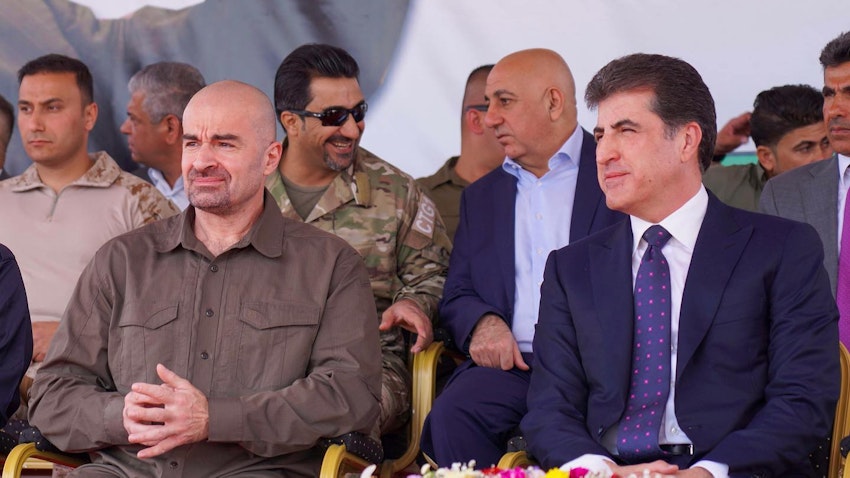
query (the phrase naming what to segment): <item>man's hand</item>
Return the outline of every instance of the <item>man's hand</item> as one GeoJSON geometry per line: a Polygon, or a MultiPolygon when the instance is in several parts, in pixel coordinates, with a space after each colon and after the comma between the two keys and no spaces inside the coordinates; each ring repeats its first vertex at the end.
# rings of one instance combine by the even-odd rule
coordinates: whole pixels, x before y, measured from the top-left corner
{"type": "Polygon", "coordinates": [[[751,112],[746,112],[731,119],[718,131],[716,141],[714,153],[715,156],[725,155],[733,151],[743,144],[748,140],[750,133],[750,122],[751,112]]]}
{"type": "Polygon", "coordinates": [[[41,321],[32,323],[33,341],[33,356],[32,360],[35,362],[42,362],[46,355],[50,343],[59,325],[59,321],[41,321]]]}
{"type": "Polygon", "coordinates": [[[516,367],[522,370],[529,370],[529,366],[524,361],[512,332],[501,318],[492,314],[487,314],[481,318],[472,333],[469,350],[472,360],[479,366],[509,370],[516,367]]]}
{"type": "Polygon", "coordinates": [[[433,342],[433,331],[431,322],[427,316],[422,312],[417,303],[410,299],[402,299],[395,303],[383,312],[381,322],[379,326],[379,330],[386,331],[394,327],[399,326],[409,331],[417,334],[417,340],[411,348],[412,353],[421,352],[433,342]]]}
{"type": "Polygon", "coordinates": [[[704,468],[700,467],[696,467],[683,470],[679,471],[676,475],[677,477],[696,478],[713,478],[713,475],[709,471],[704,468]]]}
{"type": "MultiPolygon", "coordinates": [[[[612,472],[621,477],[627,477],[631,474],[643,478],[645,470],[649,472],[651,477],[670,478],[681,476],[691,476],[695,477],[700,475],[681,475],[678,466],[670,464],[661,460],[656,461],[649,463],[624,466],[619,466],[610,461],[607,465],[611,468],[612,472]]],[[[702,467],[697,469],[705,471],[702,467]]]]}
{"type": "Polygon", "coordinates": [[[209,419],[208,400],[196,387],[159,363],[156,371],[164,384],[158,385],[142,383],[133,383],[131,392],[126,395],[123,415],[125,428],[128,432],[130,443],[142,444],[148,447],[138,452],[138,458],[151,458],[162,454],[182,445],[204,441],[209,435],[209,419]]]}

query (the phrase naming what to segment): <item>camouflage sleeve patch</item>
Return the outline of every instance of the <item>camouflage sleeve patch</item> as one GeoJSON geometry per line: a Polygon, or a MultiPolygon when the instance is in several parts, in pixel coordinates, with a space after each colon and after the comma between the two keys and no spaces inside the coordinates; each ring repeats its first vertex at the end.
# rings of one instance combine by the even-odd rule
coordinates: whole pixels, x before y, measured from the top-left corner
{"type": "Polygon", "coordinates": [[[435,224],[436,212],[436,207],[433,201],[425,194],[421,194],[419,198],[419,206],[412,225],[412,230],[421,233],[430,239],[433,237],[435,224]]]}

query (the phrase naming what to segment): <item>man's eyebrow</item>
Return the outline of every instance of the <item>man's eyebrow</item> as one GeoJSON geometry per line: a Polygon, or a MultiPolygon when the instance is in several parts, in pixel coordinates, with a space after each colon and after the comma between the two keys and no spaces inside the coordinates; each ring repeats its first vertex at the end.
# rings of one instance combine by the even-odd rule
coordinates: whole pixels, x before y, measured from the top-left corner
{"type": "Polygon", "coordinates": [[[196,135],[192,134],[184,134],[183,136],[183,140],[197,140],[198,138],[196,135]]]}
{"type": "MultiPolygon", "coordinates": [[[[618,129],[624,126],[638,127],[639,125],[638,123],[630,119],[626,118],[611,124],[610,127],[613,129],[618,129]]],[[[596,126],[593,130],[594,134],[600,134],[604,133],[605,127],[603,126],[596,126]]]]}
{"type": "Polygon", "coordinates": [[[238,140],[239,138],[240,137],[234,134],[224,133],[226,134],[214,134],[211,139],[214,141],[231,141],[238,140]]]}
{"type": "Polygon", "coordinates": [[[629,126],[636,127],[640,125],[636,122],[627,118],[616,122],[611,125],[612,128],[617,129],[621,128],[624,126],[629,126]]]}

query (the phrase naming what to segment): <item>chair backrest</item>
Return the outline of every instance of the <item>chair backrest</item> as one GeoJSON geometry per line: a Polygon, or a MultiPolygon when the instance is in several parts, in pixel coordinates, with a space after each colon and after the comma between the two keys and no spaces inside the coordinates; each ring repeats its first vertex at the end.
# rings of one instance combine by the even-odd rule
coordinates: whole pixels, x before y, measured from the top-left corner
{"type": "Polygon", "coordinates": [[[828,478],[839,478],[844,464],[844,458],[841,454],[840,449],[841,440],[845,437],[850,436],[850,354],[843,344],[839,344],[840,352],[841,388],[838,403],[837,403],[830,448],[829,469],[828,478]]]}

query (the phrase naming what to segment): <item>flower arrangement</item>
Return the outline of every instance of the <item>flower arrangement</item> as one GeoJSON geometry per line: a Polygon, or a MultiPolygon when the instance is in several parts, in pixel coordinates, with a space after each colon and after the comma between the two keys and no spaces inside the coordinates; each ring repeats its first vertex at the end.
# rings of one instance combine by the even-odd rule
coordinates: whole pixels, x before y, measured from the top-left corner
{"type": "MultiPolygon", "coordinates": [[[[478,470],[474,470],[475,462],[471,460],[468,464],[454,463],[451,468],[441,468],[433,471],[429,465],[424,465],[418,475],[408,475],[408,478],[620,478],[610,472],[602,473],[594,473],[584,468],[562,469],[554,468],[545,472],[541,469],[533,466],[526,468],[517,467],[512,469],[504,469],[493,467],[478,470]]],[[[375,470],[374,466],[370,466],[361,474],[361,478],[369,478],[375,470]]]]}

